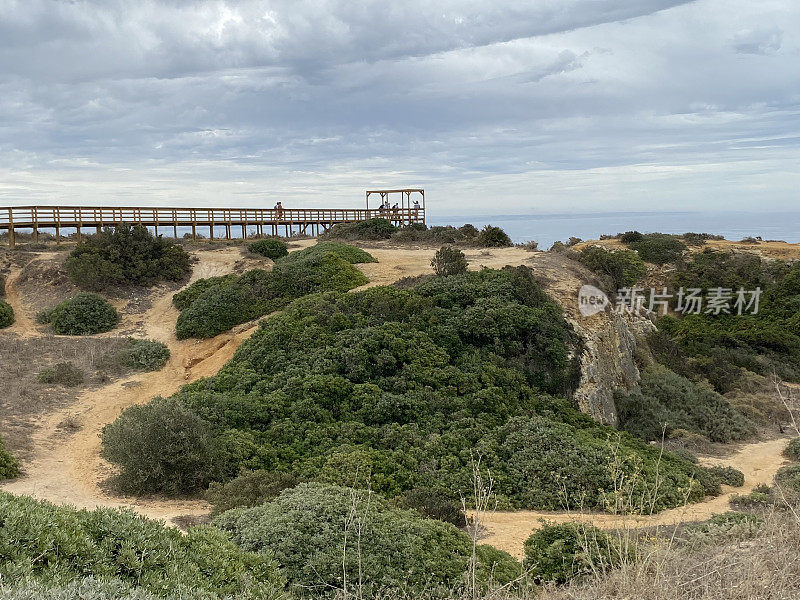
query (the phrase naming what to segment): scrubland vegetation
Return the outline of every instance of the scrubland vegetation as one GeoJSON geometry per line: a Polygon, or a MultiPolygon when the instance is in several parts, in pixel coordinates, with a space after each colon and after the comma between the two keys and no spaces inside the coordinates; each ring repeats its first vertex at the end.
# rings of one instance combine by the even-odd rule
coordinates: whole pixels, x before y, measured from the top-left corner
{"type": "Polygon", "coordinates": [[[427,226],[420,223],[411,224],[401,228],[395,226],[389,220],[382,218],[375,218],[363,222],[334,225],[329,231],[319,237],[322,239],[356,241],[366,241],[387,240],[398,243],[420,243],[436,245],[449,244],[483,247],[504,247],[512,245],[511,239],[501,228],[489,225],[480,230],[469,223],[459,228],[451,226],[427,226]]]}
{"type": "Polygon", "coordinates": [[[543,292],[524,267],[476,272],[424,280],[408,291],[384,286],[355,293],[313,294],[292,303],[281,314],[265,321],[217,376],[188,385],[173,398],[131,408],[103,431],[104,455],[120,467],[119,484],[140,492],[199,493],[212,482],[235,477],[241,469],[277,471],[301,480],[360,486],[367,484],[384,497],[399,500],[413,490],[431,490],[451,503],[471,484],[470,452],[480,453],[493,474],[502,507],[561,508],[566,505],[605,508],[614,505],[614,470],[608,466],[617,460],[623,472],[640,474],[635,495],[645,504],[658,473],[669,473],[650,509],[672,506],[718,491],[718,482],[692,463],[593,421],[556,396],[566,397],[577,381],[576,351],[580,343],[556,305],[543,292]]]}
{"type": "Polygon", "coordinates": [[[53,332],[60,335],[90,335],[110,331],[116,327],[120,320],[117,310],[104,298],[97,294],[89,292],[81,292],[74,297],[59,304],[53,309],[41,313],[36,317],[39,323],[51,325],[53,332]]]}
{"type": "Polygon", "coordinates": [[[112,229],[108,227],[96,235],[85,237],[70,255],[65,264],[70,279],[80,288],[92,291],[100,291],[132,285],[148,286],[162,280],[179,281],[191,272],[189,256],[181,247],[159,236],[155,237],[143,226],[131,226],[123,224],[112,229]]]}
{"type": "Polygon", "coordinates": [[[252,243],[248,244],[248,251],[264,256],[273,260],[276,260],[285,256],[289,253],[286,245],[282,240],[269,238],[258,240],[252,243]]]}
{"type": "Polygon", "coordinates": [[[19,473],[19,466],[17,460],[6,449],[2,438],[0,438],[0,480],[16,477],[19,473]]]}
{"type": "Polygon", "coordinates": [[[2,300],[0,300],[0,329],[8,327],[13,324],[15,319],[14,314],[13,308],[9,304],[2,300]]]}
{"type": "Polygon", "coordinates": [[[331,242],[322,242],[303,250],[294,252],[277,260],[271,272],[255,269],[241,275],[198,280],[173,298],[173,302],[181,311],[176,327],[178,338],[183,339],[192,337],[205,338],[212,337],[233,327],[280,309],[293,300],[308,294],[324,291],[345,291],[367,283],[367,279],[353,264],[376,261],[371,255],[353,246],[331,242]]]}

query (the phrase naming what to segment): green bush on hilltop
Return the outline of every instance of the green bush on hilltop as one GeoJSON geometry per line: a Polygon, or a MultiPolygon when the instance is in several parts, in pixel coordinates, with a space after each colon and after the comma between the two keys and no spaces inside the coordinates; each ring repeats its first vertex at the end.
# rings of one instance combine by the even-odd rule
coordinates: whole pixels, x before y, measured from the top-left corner
{"type": "Polygon", "coordinates": [[[248,244],[248,251],[264,256],[273,260],[273,261],[288,255],[288,250],[286,244],[282,241],[278,239],[262,239],[248,244]]]}
{"type": "Polygon", "coordinates": [[[476,238],[479,245],[483,247],[507,247],[512,245],[512,242],[510,238],[501,228],[489,225],[486,225],[480,232],[476,238]]]}
{"type": "Polygon", "coordinates": [[[633,286],[647,275],[647,268],[641,258],[636,252],[629,250],[610,251],[599,246],[591,246],[583,249],[577,257],[585,266],[599,275],[609,278],[614,290],[633,286]]]}
{"type": "Polygon", "coordinates": [[[9,304],[2,300],[0,300],[0,329],[2,329],[10,326],[14,323],[15,319],[13,308],[9,304]]]}
{"type": "Polygon", "coordinates": [[[16,477],[19,473],[19,464],[13,455],[6,449],[2,438],[0,438],[0,480],[12,478],[16,477]]]}
{"type": "Polygon", "coordinates": [[[377,262],[371,255],[350,245],[333,242],[320,242],[314,246],[291,253],[276,261],[271,272],[255,269],[238,276],[200,280],[173,297],[173,304],[184,307],[177,321],[176,330],[179,339],[193,337],[206,338],[215,336],[237,325],[257,318],[280,309],[293,300],[305,295],[322,291],[346,291],[369,282],[367,278],[352,263],[377,262]]]}
{"type": "Polygon", "coordinates": [[[620,240],[630,248],[636,251],[645,262],[661,265],[668,263],[674,263],[681,259],[688,247],[676,235],[657,233],[642,234],[638,232],[629,232],[620,236],[620,240]]]}
{"type": "Polygon", "coordinates": [[[243,551],[231,543],[222,532],[210,527],[190,529],[186,535],[157,521],[152,521],[130,511],[104,508],[88,511],[54,505],[23,496],[0,493],[0,582],[20,583],[35,582],[44,586],[79,582],[87,577],[116,582],[120,590],[140,591],[159,597],[199,597],[209,600],[231,597],[256,600],[282,597],[283,580],[276,564],[268,554],[243,551]]]}
{"type": "Polygon", "coordinates": [[[382,218],[374,218],[368,220],[350,223],[342,223],[333,225],[328,231],[320,235],[318,239],[339,239],[352,241],[389,239],[394,233],[398,231],[398,227],[392,224],[388,219],[382,218]]]}
{"type": "Polygon", "coordinates": [[[128,285],[152,285],[160,280],[179,281],[191,271],[189,255],[180,247],[160,236],[154,236],[143,226],[122,224],[112,229],[108,228],[95,235],[86,237],[72,252],[65,262],[68,277],[78,286],[89,291],[100,291],[112,287],[128,285]]]}
{"type": "Polygon", "coordinates": [[[358,223],[336,224],[318,238],[328,240],[363,241],[388,240],[398,243],[453,244],[463,244],[481,247],[503,247],[512,245],[510,238],[501,228],[488,225],[481,230],[470,224],[466,224],[458,228],[451,226],[427,226],[421,223],[413,223],[398,228],[385,218],[377,218],[358,223]]]}
{"type": "MultiPolygon", "coordinates": [[[[369,496],[368,492],[321,484],[302,484],[283,492],[276,500],[254,508],[230,510],[214,520],[214,524],[228,532],[235,543],[247,551],[268,551],[276,558],[291,585],[323,592],[344,587],[362,581],[362,593],[368,598],[380,591],[403,590],[414,593],[452,588],[461,585],[472,550],[471,538],[453,525],[421,517],[415,512],[394,508],[381,499],[369,496]]],[[[509,576],[519,575],[518,563],[508,554],[496,550],[481,553],[480,557],[491,562],[483,565],[482,573],[494,573],[497,583],[502,585],[510,582],[509,576]]]]}
{"type": "Polygon", "coordinates": [[[437,276],[443,276],[458,275],[467,271],[468,264],[464,253],[458,249],[452,246],[442,246],[435,254],[431,261],[431,266],[437,276]]]}
{"type": "Polygon", "coordinates": [[[120,316],[114,307],[102,296],[89,292],[81,292],[72,298],[62,302],[54,308],[39,314],[36,319],[41,323],[50,323],[55,334],[62,335],[90,335],[110,331],[116,327],[120,320],[120,316]]]}

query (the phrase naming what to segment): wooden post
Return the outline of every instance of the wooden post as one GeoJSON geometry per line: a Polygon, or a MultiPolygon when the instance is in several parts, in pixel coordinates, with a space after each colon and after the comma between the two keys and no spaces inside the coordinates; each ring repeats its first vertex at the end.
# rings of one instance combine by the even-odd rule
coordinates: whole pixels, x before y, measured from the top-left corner
{"type": "Polygon", "coordinates": [[[13,218],[13,211],[10,207],[8,210],[9,219],[8,242],[9,248],[15,247],[15,236],[13,218]]]}

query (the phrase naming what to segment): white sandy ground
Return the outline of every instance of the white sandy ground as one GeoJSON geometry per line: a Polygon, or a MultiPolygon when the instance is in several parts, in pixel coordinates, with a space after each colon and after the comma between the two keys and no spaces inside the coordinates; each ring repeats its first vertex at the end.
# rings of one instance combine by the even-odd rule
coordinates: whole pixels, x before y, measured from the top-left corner
{"type": "MultiPolygon", "coordinates": [[[[80,394],[73,405],[42,415],[33,437],[34,457],[24,468],[23,476],[0,485],[5,491],[83,508],[106,507],[128,507],[146,516],[169,521],[179,516],[203,516],[210,508],[204,501],[113,496],[102,484],[113,472],[111,466],[100,458],[100,433],[104,425],[113,421],[126,407],[147,402],[155,396],[169,396],[185,383],[214,374],[232,357],[238,346],[256,330],[257,322],[247,323],[209,340],[178,340],[175,336],[175,324],[178,314],[171,302],[171,294],[166,294],[156,300],[143,317],[143,335],[164,342],[171,350],[171,357],[164,369],[155,373],[136,374],[80,394]],[[59,426],[66,418],[79,420],[81,429],[67,437],[59,426]]],[[[726,488],[722,496],[635,520],[636,527],[704,519],[728,509],[728,501],[731,493],[745,493],[760,483],[769,483],[784,461],[781,453],[786,443],[785,438],[740,446],[725,459],[705,458],[703,463],[731,465],[743,471],[746,479],[744,488],[726,488]]],[[[487,535],[483,541],[518,556],[522,555],[522,544],[542,517],[557,522],[579,518],[604,527],[621,526],[621,519],[612,515],[585,515],[528,511],[494,512],[484,518],[487,535]]],[[[430,273],[431,248],[395,248],[386,246],[367,248],[380,261],[359,266],[371,280],[365,287],[391,283],[402,277],[430,273]]],[[[553,271],[546,253],[530,253],[517,247],[487,250],[466,250],[471,269],[526,264],[545,271],[551,280],[549,291],[571,293],[577,289],[569,278],[553,271]]],[[[239,247],[228,247],[219,250],[195,252],[198,259],[191,280],[229,273],[242,257],[239,247]]],[[[15,284],[20,268],[10,273],[6,298],[15,310],[16,322],[7,332],[30,337],[42,335],[15,284]]],[[[294,243],[300,248],[313,244],[313,239],[294,243]]]]}

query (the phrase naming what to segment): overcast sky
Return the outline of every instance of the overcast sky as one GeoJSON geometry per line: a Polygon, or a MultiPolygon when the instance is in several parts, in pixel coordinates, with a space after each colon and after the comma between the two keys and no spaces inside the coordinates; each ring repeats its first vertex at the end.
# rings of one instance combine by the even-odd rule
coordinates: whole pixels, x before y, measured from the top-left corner
{"type": "Polygon", "coordinates": [[[366,187],[425,186],[430,208],[441,214],[743,209],[795,209],[800,195],[800,0],[277,0],[268,1],[0,0],[0,205],[45,203],[264,206],[281,199],[285,206],[361,206],[366,187]]]}

